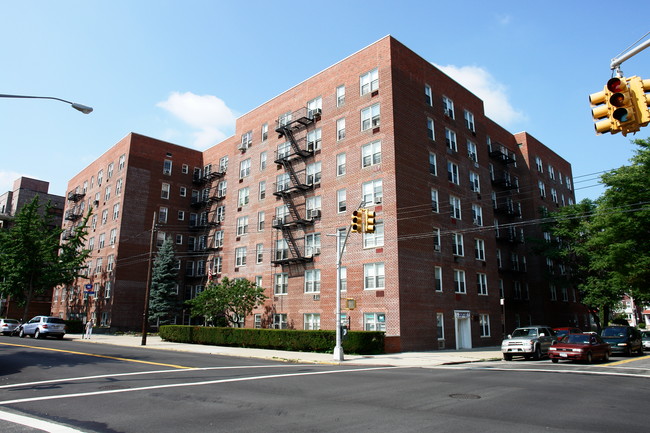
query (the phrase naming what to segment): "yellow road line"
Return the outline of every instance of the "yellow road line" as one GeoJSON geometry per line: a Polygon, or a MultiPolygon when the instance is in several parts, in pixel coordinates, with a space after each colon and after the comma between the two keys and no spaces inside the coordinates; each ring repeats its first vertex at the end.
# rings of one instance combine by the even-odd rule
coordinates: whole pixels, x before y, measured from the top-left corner
{"type": "Polygon", "coordinates": [[[612,366],[624,364],[639,360],[646,359],[650,359],[650,355],[646,355],[646,356],[631,358],[619,361],[606,364],[608,366],[612,366]]]}
{"type": "Polygon", "coordinates": [[[183,369],[189,369],[194,367],[181,366],[170,364],[161,363],[125,358],[115,357],[104,355],[72,351],[68,350],[59,349],[51,348],[37,347],[26,345],[7,343],[0,342],[0,345],[12,346],[51,351],[95,357],[114,360],[130,362],[146,364],[169,367],[183,369]]]}

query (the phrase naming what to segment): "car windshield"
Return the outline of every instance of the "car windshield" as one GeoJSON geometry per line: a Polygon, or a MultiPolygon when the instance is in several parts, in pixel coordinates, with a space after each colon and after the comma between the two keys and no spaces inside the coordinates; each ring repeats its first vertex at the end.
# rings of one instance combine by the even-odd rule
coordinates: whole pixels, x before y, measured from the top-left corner
{"type": "Polygon", "coordinates": [[[643,331],[642,333],[642,337],[645,338],[650,338],[650,331],[643,331]]]}
{"type": "Polygon", "coordinates": [[[576,344],[588,344],[590,340],[590,336],[588,335],[576,334],[570,334],[562,341],[563,343],[576,344]]]}
{"type": "Polygon", "coordinates": [[[45,320],[48,323],[63,324],[66,322],[62,319],[53,317],[50,317],[45,320]]]}
{"type": "Polygon", "coordinates": [[[620,328],[605,328],[602,332],[602,337],[625,337],[626,335],[626,329],[622,327],[620,328]]]}
{"type": "Polygon", "coordinates": [[[537,337],[538,333],[537,334],[537,329],[533,328],[521,328],[515,330],[512,335],[513,338],[520,337],[537,337]]]}
{"type": "Polygon", "coordinates": [[[559,337],[565,336],[565,335],[569,333],[569,331],[567,330],[555,330],[556,335],[559,337]]]}

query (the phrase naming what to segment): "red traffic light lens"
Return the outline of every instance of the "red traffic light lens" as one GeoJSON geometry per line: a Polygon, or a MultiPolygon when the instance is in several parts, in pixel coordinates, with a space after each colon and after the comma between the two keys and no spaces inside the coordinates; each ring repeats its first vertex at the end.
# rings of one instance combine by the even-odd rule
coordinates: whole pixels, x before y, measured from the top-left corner
{"type": "Polygon", "coordinates": [[[619,92],[625,89],[625,85],[624,84],[620,78],[614,77],[616,78],[611,78],[607,83],[607,89],[611,92],[619,92]]]}

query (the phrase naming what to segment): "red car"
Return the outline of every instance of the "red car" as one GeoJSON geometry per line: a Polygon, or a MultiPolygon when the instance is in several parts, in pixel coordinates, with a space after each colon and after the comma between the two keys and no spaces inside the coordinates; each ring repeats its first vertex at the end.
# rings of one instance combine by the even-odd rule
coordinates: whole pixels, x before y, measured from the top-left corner
{"type": "Polygon", "coordinates": [[[593,360],[601,360],[605,362],[609,360],[611,353],[611,349],[610,345],[602,340],[600,336],[593,334],[570,334],[566,335],[562,341],[555,342],[549,349],[549,357],[553,363],[557,363],[561,359],[577,361],[583,361],[590,364],[593,360]]]}
{"type": "Polygon", "coordinates": [[[562,340],[566,335],[570,334],[583,333],[583,331],[578,328],[572,327],[563,327],[559,328],[553,328],[553,330],[557,336],[558,340],[562,340]]]}

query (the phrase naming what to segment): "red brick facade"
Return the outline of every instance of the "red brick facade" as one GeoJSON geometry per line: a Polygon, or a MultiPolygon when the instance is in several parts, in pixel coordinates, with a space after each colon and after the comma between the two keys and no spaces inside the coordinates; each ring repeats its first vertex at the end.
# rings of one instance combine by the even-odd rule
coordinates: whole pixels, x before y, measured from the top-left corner
{"type": "MultiPolygon", "coordinates": [[[[268,302],[245,320],[245,325],[333,329],[335,325],[337,231],[348,228],[352,211],[361,205],[376,212],[378,230],[373,236],[350,233],[342,260],[344,297],[356,300],[356,309],[342,311],[351,330],[385,329],[390,350],[417,350],[498,345],[502,336],[503,307],[507,331],[516,323],[541,322],[559,326],[572,319],[579,304],[571,299],[560,306],[550,300],[548,286],[536,271],[537,261],[524,239],[538,229],[520,223],[539,217],[537,207],[550,200],[535,196],[542,174],[535,172],[535,156],[571,180],[570,164],[525,133],[514,136],[484,116],[481,100],[390,36],[386,37],[336,64],[237,119],[235,136],[201,153],[132,133],[72,180],[69,191],[79,189],[108,164],[126,154],[124,191],[96,209],[100,219],[102,211],[122,202],[121,215],[101,228],[107,235],[113,225],[120,230],[115,246],[116,266],[112,274],[94,276],[90,283],[105,287],[104,278],[114,278],[110,299],[93,298],[86,311],[114,328],[136,328],[141,319],[150,225],[153,213],[167,206],[168,219],[159,229],[175,239],[183,238],[176,251],[181,262],[180,294],[187,300],[207,282],[207,274],[254,280],[267,289],[268,302]],[[161,183],[171,183],[170,199],[161,199],[161,183]],[[163,173],[164,159],[174,161],[171,176],[163,173]],[[189,166],[189,173],[181,173],[181,164],[189,166]],[[188,189],[185,197],[180,197],[180,187],[188,189]]],[[[548,180],[566,200],[574,200],[569,184],[548,180]]],[[[63,301],[52,312],[69,315],[69,306],[63,301]]],[[[88,204],[98,190],[96,186],[85,191],[88,204]]],[[[191,322],[186,311],[177,321],[191,322]]]]}

